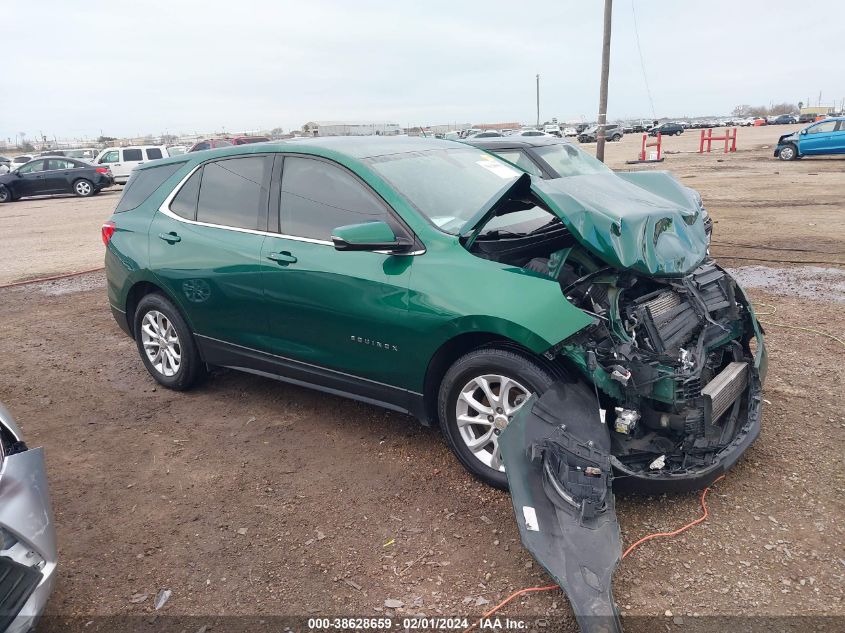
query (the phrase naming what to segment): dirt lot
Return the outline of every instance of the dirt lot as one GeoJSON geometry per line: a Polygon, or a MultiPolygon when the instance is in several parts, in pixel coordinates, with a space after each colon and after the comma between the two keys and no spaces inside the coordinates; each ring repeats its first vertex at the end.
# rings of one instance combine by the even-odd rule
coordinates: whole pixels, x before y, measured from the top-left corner
{"type": "MultiPolygon", "coordinates": [[[[29,444],[46,446],[60,546],[60,568],[49,612],[61,616],[152,613],[154,595],[163,588],[173,592],[163,614],[289,615],[478,614],[516,589],[550,582],[522,548],[507,496],[469,478],[435,433],[400,415],[276,382],[230,372],[216,374],[199,390],[180,395],[154,386],[130,342],[111,320],[100,273],[62,281],[0,290],[0,398],[22,423],[29,444]],[[386,598],[404,603],[398,611],[384,608],[386,598]]],[[[842,346],[815,334],[773,326],[768,329],[770,360],[762,436],[739,465],[709,493],[710,520],[676,538],[649,542],[622,562],[615,576],[614,594],[626,616],[660,616],[667,629],[689,630],[695,615],[845,615],[845,492],[842,346]]],[[[845,261],[845,159],[824,158],[787,163],[771,160],[771,142],[788,127],[740,129],[739,152],[732,155],[669,154],[663,166],[700,191],[716,222],[714,252],[728,266],[766,266],[749,270],[754,300],[777,307],[771,321],[817,328],[841,336],[845,325],[845,296],[841,266],[845,261]],[[820,272],[790,262],[813,262],[820,272]]],[[[0,257],[0,283],[101,265],[99,227],[117,201],[113,193],[90,199],[39,199],[1,206],[0,229],[6,238],[0,257]]],[[[621,498],[618,511],[625,544],[651,532],[676,528],[699,514],[696,494],[656,498],[621,498]]],[[[549,617],[569,630],[574,627],[567,602],[559,592],[546,592],[512,602],[501,613],[515,617],[549,617]]],[[[618,168],[638,150],[639,136],[609,146],[610,163],[618,168]]],[[[697,149],[695,131],[666,141],[669,151],[697,149]]],[[[63,630],[60,624],[48,621],[46,630],[63,630]]]]}

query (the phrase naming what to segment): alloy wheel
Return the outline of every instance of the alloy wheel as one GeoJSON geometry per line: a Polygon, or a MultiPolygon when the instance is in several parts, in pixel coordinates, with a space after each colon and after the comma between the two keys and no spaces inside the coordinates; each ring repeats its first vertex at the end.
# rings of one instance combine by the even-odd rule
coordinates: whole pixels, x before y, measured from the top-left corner
{"type": "Polygon", "coordinates": [[[781,149],[780,154],[780,158],[784,160],[791,160],[794,156],[794,149],[790,146],[786,146],[781,149]]]}
{"type": "Polygon", "coordinates": [[[181,346],[178,336],[171,320],[164,314],[156,310],[151,310],[143,316],[141,327],[141,338],[145,354],[155,370],[164,376],[171,377],[177,374],[181,366],[181,346]]]}
{"type": "Polygon", "coordinates": [[[86,181],[82,180],[77,182],[74,188],[76,193],[81,196],[86,196],[90,195],[92,191],[92,187],[90,183],[86,181]]]}
{"type": "Polygon", "coordinates": [[[500,375],[486,374],[471,379],[460,391],[456,405],[456,420],[461,439],[477,459],[490,468],[504,472],[504,467],[498,443],[499,436],[510,421],[515,412],[522,406],[530,394],[529,390],[512,378],[500,375]]]}

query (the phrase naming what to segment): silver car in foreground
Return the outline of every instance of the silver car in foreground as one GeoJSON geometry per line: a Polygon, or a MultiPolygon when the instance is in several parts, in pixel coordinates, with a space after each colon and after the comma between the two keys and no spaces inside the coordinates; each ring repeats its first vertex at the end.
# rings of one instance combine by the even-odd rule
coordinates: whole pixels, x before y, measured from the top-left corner
{"type": "Polygon", "coordinates": [[[31,629],[44,609],[53,587],[57,558],[56,537],[42,448],[28,449],[24,443],[20,430],[7,410],[0,404],[0,633],[22,633],[31,629]]]}

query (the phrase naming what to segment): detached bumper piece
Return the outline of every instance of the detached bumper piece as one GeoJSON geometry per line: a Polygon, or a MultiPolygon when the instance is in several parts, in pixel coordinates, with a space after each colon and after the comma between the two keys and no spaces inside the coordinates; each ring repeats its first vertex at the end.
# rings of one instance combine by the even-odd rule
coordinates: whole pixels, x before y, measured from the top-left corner
{"type": "Polygon", "coordinates": [[[22,565],[6,557],[0,557],[0,632],[5,631],[20,611],[42,579],[42,573],[36,568],[22,565]]]}
{"type": "Polygon", "coordinates": [[[586,633],[622,633],[621,623],[612,595],[612,575],[621,558],[621,542],[611,484],[610,440],[608,428],[600,419],[595,394],[583,385],[556,383],[538,399],[535,395],[525,404],[504,431],[499,439],[510,488],[512,501],[523,544],[567,594],[580,627],[586,633]]]}

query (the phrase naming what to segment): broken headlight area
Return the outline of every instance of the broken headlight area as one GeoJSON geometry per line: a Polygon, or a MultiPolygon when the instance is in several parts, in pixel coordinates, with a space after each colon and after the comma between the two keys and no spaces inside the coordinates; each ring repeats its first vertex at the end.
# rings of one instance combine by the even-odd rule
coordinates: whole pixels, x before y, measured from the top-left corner
{"type": "Polygon", "coordinates": [[[667,278],[647,277],[630,273],[598,272],[593,278],[579,278],[565,289],[568,299],[596,317],[596,324],[555,349],[594,384],[611,433],[613,463],[621,484],[635,487],[638,480],[648,480],[648,492],[703,487],[732,465],[759,432],[761,384],[750,343],[755,334],[752,314],[732,278],[712,262],[705,262],[686,276],[667,278]]]}

